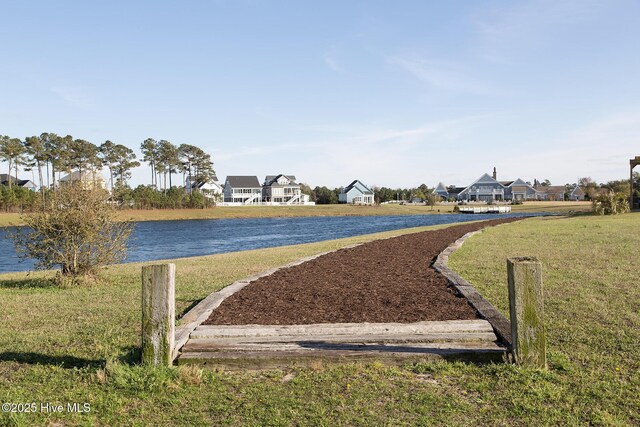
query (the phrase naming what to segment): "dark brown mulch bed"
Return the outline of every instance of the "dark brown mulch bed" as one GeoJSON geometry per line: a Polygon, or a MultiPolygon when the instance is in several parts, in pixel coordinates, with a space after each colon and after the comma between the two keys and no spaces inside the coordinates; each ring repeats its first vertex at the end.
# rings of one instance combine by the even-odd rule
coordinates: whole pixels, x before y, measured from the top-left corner
{"type": "Polygon", "coordinates": [[[282,269],[269,276],[258,279],[225,300],[212,314],[204,324],[238,325],[247,324],[296,324],[369,322],[376,323],[393,322],[406,323],[419,321],[476,319],[477,314],[464,298],[458,297],[449,289],[447,280],[430,267],[436,256],[450,244],[465,234],[488,226],[517,220],[513,217],[453,226],[444,229],[422,232],[369,243],[353,248],[340,250],[294,267],[282,269]]]}

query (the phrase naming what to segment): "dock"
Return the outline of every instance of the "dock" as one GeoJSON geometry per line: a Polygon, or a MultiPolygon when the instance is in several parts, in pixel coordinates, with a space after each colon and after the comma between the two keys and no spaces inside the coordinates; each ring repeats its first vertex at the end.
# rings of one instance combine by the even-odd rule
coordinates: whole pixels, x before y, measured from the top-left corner
{"type": "Polygon", "coordinates": [[[511,213],[511,206],[459,206],[458,208],[460,213],[469,214],[479,214],[496,213],[494,214],[511,213]]]}

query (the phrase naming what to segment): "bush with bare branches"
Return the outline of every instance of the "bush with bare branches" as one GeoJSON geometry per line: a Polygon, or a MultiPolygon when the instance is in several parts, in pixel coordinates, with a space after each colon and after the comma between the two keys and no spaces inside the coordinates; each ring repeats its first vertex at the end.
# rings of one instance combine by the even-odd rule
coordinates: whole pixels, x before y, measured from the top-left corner
{"type": "Polygon", "coordinates": [[[99,188],[89,188],[80,184],[68,184],[59,188],[55,194],[51,194],[41,211],[24,215],[22,219],[28,225],[12,235],[19,256],[23,258],[33,258],[36,262],[36,269],[47,269],[60,267],[62,277],[91,277],[97,275],[99,267],[123,261],[126,257],[128,240],[133,229],[133,224],[129,222],[119,222],[115,220],[115,207],[108,201],[109,195],[106,190],[99,188]]]}

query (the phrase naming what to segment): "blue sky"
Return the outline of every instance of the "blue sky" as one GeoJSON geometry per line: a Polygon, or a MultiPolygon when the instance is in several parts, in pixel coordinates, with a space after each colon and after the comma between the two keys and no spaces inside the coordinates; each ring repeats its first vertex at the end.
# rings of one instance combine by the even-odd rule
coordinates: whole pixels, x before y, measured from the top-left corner
{"type": "MultiPolygon", "coordinates": [[[[332,1],[72,2],[38,2],[26,1],[0,2],[0,59],[0,133],[21,138],[47,131],[101,143],[108,139],[139,151],[140,142],[149,137],[200,146],[212,155],[220,180],[229,175],[293,174],[310,185],[342,186],[357,178],[371,185],[412,187],[424,183],[466,184],[497,166],[499,179],[549,180],[560,185],[588,175],[600,182],[628,177],[628,159],[640,153],[640,1],[597,1],[332,1]]],[[[136,169],[131,184],[149,183],[149,168],[136,169]]]]}

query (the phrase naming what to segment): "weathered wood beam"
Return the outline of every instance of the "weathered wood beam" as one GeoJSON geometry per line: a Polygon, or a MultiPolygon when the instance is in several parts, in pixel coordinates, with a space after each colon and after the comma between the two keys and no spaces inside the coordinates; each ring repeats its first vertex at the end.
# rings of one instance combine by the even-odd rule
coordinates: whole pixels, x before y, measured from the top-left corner
{"type": "Polygon", "coordinates": [[[175,264],[162,264],[158,265],[142,266],[142,363],[155,366],[159,365],[170,366],[173,362],[175,334],[175,264]]]}
{"type": "Polygon", "coordinates": [[[513,355],[516,363],[545,369],[547,365],[546,356],[546,334],[544,322],[544,304],[542,280],[542,265],[535,257],[519,257],[507,259],[507,269],[513,355]]]}
{"type": "Polygon", "coordinates": [[[417,335],[449,333],[493,333],[493,329],[488,321],[481,319],[469,320],[427,321],[408,323],[343,323],[295,325],[204,325],[200,326],[191,334],[191,338],[200,338],[229,337],[233,338],[242,337],[293,336],[308,337],[327,335],[337,336],[344,335],[357,336],[410,334],[417,335]]]}

